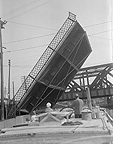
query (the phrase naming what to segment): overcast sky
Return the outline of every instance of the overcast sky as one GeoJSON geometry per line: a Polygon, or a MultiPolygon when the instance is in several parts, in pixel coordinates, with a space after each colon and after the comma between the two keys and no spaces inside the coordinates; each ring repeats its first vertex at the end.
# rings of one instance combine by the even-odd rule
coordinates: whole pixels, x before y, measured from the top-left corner
{"type": "MultiPolygon", "coordinates": [[[[2,30],[3,47],[7,47],[6,51],[4,48],[4,86],[8,86],[8,60],[11,59],[11,86],[13,80],[15,84],[15,93],[21,84],[21,76],[27,76],[42,54],[52,40],[54,36],[67,18],[69,11],[73,13],[77,16],[77,20],[82,26],[87,33],[92,48],[92,52],[82,67],[87,67],[91,66],[104,64],[112,62],[112,46],[113,38],[112,34],[113,30],[113,14],[112,10],[113,8],[113,4],[112,0],[0,0],[1,4],[0,5],[0,16],[2,19],[7,21],[7,23],[4,30],[2,30]]],[[[11,88],[12,90],[12,85],[11,88]]]]}

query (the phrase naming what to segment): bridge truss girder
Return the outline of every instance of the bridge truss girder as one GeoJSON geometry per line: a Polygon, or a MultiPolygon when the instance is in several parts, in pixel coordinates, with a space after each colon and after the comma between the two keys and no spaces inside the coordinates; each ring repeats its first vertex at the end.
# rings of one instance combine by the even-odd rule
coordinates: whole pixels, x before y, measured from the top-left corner
{"type": "Polygon", "coordinates": [[[59,101],[69,100],[73,100],[75,98],[74,95],[75,93],[79,93],[79,94],[83,99],[86,98],[86,88],[88,87],[90,88],[91,96],[92,97],[94,98],[107,97],[113,96],[113,63],[110,63],[106,64],[94,66],[83,68],[80,69],[75,76],[68,86],[64,94],[60,97],[59,101]]]}

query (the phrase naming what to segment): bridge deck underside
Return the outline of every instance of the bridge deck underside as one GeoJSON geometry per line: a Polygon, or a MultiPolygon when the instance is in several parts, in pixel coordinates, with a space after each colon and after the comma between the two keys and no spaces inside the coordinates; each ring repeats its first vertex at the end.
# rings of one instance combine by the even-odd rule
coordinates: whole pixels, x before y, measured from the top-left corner
{"type": "Polygon", "coordinates": [[[67,19],[59,31],[53,39],[42,56],[37,63],[24,82],[20,88],[17,92],[14,98],[17,103],[16,107],[18,111],[22,109],[24,109],[30,112],[34,110],[39,107],[45,107],[48,101],[52,103],[53,106],[58,100],[61,96],[64,91],[84,62],[92,51],[86,33],[79,23],[77,22],[74,14],[70,13],[69,17],[67,19]]]}
{"type": "Polygon", "coordinates": [[[87,37],[84,31],[78,23],[77,22],[67,37],[62,43],[57,51],[54,51],[54,54],[50,60],[46,65],[40,74],[35,80],[34,84],[33,85],[30,90],[30,91],[27,92],[26,96],[23,100],[22,99],[18,105],[18,108],[25,109],[30,112],[38,107],[45,107],[47,102],[49,101],[53,105],[56,103],[61,96],[62,94],[65,90],[67,86],[72,79],[80,68],[81,66],[84,62],[91,51],[89,43],[87,39],[87,37]],[[78,31],[77,29],[78,26],[78,31]]]}

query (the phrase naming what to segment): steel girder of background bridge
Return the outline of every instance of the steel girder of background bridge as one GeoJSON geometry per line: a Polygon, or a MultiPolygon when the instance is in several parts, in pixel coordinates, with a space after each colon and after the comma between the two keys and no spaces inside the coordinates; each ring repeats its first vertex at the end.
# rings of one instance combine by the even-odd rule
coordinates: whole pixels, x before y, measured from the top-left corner
{"type": "Polygon", "coordinates": [[[107,64],[99,65],[90,67],[82,68],[80,69],[68,86],[64,94],[60,97],[59,101],[72,100],[76,97],[74,95],[76,92],[80,94],[81,98],[86,98],[86,88],[88,87],[90,88],[91,96],[91,97],[95,98],[106,97],[113,96],[113,63],[109,63],[107,64]]]}

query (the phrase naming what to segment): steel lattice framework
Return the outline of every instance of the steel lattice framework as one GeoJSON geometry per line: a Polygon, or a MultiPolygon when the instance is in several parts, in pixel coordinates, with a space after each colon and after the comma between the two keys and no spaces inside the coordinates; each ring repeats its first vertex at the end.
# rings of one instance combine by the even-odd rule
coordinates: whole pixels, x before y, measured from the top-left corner
{"type": "Polygon", "coordinates": [[[89,87],[91,92],[91,96],[94,98],[110,97],[113,96],[113,63],[107,63],[109,64],[97,65],[99,66],[94,66],[83,68],[80,69],[75,76],[68,86],[64,94],[60,97],[59,101],[72,100],[76,97],[74,96],[77,91],[81,97],[82,98],[86,98],[86,94],[85,92],[87,87],[89,87]]]}
{"type": "Polygon", "coordinates": [[[14,101],[18,101],[16,102],[20,101],[21,97],[22,99],[28,89],[32,86],[33,82],[38,75],[40,75],[41,70],[44,69],[45,66],[54,54],[55,50],[57,49],[59,44],[61,43],[63,38],[67,35],[68,32],[72,27],[76,19],[76,16],[71,13],[69,13],[69,17],[68,18],[63,25],[52,41],[47,48],[43,54],[40,58],[39,60],[34,67],[27,77],[24,82],[20,88],[17,92],[14,99],[16,100],[14,101]]]}
{"type": "MultiPolygon", "coordinates": [[[[77,72],[80,68],[91,52],[92,51],[87,37],[86,33],[80,25],[76,20],[76,15],[75,15],[71,13],[70,12],[68,17],[56,35],[48,46],[47,48],[34,67],[26,78],[14,97],[13,101],[16,101],[16,110],[25,109],[29,112],[33,111],[35,109],[40,106],[44,106],[49,100],[53,106],[58,100],[62,94],[65,90],[67,86],[77,72]]],[[[9,114],[10,116],[15,107],[13,105],[10,111],[9,114]]]]}

